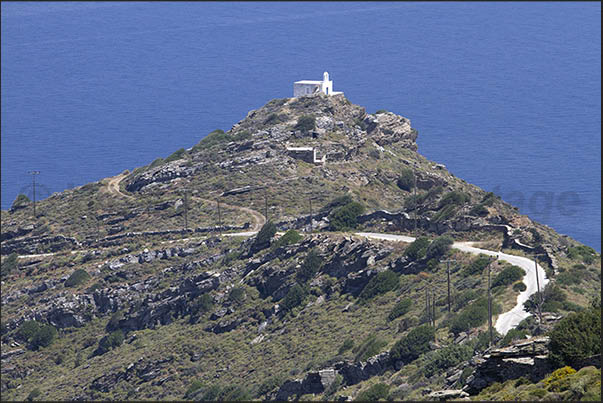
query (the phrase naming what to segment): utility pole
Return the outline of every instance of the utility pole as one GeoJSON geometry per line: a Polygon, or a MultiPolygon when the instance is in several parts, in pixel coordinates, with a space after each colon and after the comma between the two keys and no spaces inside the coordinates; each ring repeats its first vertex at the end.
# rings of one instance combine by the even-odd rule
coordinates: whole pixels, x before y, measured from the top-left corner
{"type": "Polygon", "coordinates": [[[417,185],[416,182],[416,173],[417,172],[413,171],[413,184],[414,204],[414,229],[413,233],[416,237],[417,225],[417,216],[418,202],[416,192],[417,185]]]}
{"type": "Polygon", "coordinates": [[[32,175],[33,187],[33,211],[34,219],[37,218],[36,211],[36,184],[35,179],[36,175],[40,174],[40,171],[29,171],[29,175],[30,173],[32,175]]]}
{"type": "Polygon", "coordinates": [[[536,255],[534,255],[535,269],[536,280],[537,286],[537,291],[539,296],[539,300],[540,300],[537,304],[538,311],[539,325],[539,326],[543,324],[542,323],[541,306],[543,302],[543,298],[542,294],[540,290],[539,282],[538,269],[537,259],[536,255]]]}
{"type": "Polygon", "coordinates": [[[429,304],[429,287],[425,286],[425,309],[427,312],[427,321],[428,319],[430,326],[431,324],[431,307],[429,304]]]}
{"type": "Polygon", "coordinates": [[[457,261],[452,259],[448,259],[440,262],[442,263],[446,263],[447,269],[447,285],[448,285],[447,289],[447,293],[448,311],[450,314],[451,310],[451,300],[450,279],[450,268],[449,266],[451,262],[457,263],[455,262],[457,261]]]}
{"type": "Polygon", "coordinates": [[[265,204],[265,212],[266,222],[268,222],[268,208],[267,193],[266,188],[264,188],[265,204]]]}
{"type": "Polygon", "coordinates": [[[185,226],[185,230],[188,230],[188,219],[187,215],[188,211],[188,204],[187,193],[187,189],[184,189],[184,206],[185,212],[184,210],[185,226]]]}
{"type": "Polygon", "coordinates": [[[221,215],[220,204],[219,199],[215,199],[217,200],[218,219],[218,223],[220,236],[222,236],[222,224],[221,215]]]}
{"type": "Polygon", "coordinates": [[[436,317],[435,319],[436,313],[436,309],[435,292],[432,284],[431,288],[432,296],[432,326],[435,327],[435,323],[436,317]]]}
{"type": "Polygon", "coordinates": [[[309,199],[310,213],[310,223],[309,221],[310,227],[310,232],[311,234],[313,230],[313,226],[312,222],[313,220],[312,203],[312,198],[310,195],[309,199]]]}
{"type": "Polygon", "coordinates": [[[489,334],[489,346],[492,346],[493,342],[492,318],[492,314],[491,293],[491,265],[492,261],[488,265],[488,312],[489,334]]]}

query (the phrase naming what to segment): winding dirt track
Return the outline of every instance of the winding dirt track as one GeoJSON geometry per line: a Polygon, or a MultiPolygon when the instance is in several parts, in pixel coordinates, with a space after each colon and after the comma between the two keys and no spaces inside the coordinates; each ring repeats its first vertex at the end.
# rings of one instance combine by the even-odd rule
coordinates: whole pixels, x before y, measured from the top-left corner
{"type": "MultiPolygon", "coordinates": [[[[451,247],[473,254],[485,254],[521,267],[526,272],[523,281],[527,288],[518,295],[516,305],[510,310],[500,315],[495,324],[496,330],[503,335],[516,326],[530,314],[523,310],[523,304],[532,295],[537,292],[537,274],[543,289],[549,281],[543,268],[539,265],[535,265],[533,261],[527,258],[474,247],[472,242],[455,242],[451,247]]],[[[241,211],[252,216],[255,222],[252,229],[246,232],[223,234],[227,236],[241,236],[246,237],[255,235],[266,222],[265,217],[254,209],[222,203],[223,207],[241,211]]],[[[416,238],[408,236],[382,233],[359,232],[354,235],[367,238],[398,242],[413,242],[416,238]]],[[[119,184],[127,175],[123,174],[110,178],[105,191],[119,197],[134,199],[134,197],[121,192],[119,184]]],[[[55,255],[55,253],[33,255],[23,255],[18,258],[46,257],[55,255]]],[[[209,203],[216,203],[218,201],[193,197],[193,199],[209,203]]],[[[178,242],[190,240],[195,238],[180,239],[166,242],[178,242]]],[[[77,253],[77,250],[70,253],[77,253]]]]}

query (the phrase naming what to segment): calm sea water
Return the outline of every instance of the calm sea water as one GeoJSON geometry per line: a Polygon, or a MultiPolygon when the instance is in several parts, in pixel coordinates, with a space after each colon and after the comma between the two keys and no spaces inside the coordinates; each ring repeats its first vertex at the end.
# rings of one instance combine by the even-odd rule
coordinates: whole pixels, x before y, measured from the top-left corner
{"type": "Polygon", "coordinates": [[[331,72],[335,90],[342,90],[352,102],[365,106],[369,112],[384,108],[408,117],[419,132],[419,151],[430,159],[443,163],[456,175],[502,196],[532,217],[599,250],[601,246],[601,3],[356,3],[128,3],[1,3],[1,87],[2,209],[8,208],[18,193],[32,194],[30,170],[41,170],[37,179],[43,196],[144,165],[179,148],[191,146],[217,127],[225,130],[270,99],[291,96],[293,80],[321,78],[324,70],[331,72]]]}

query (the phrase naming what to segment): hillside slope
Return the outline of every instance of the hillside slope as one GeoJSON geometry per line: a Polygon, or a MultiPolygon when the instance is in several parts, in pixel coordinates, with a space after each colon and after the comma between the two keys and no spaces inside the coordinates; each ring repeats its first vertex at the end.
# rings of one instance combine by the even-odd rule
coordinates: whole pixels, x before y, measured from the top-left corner
{"type": "MultiPolygon", "coordinates": [[[[30,201],[21,197],[9,211],[2,211],[2,395],[5,400],[22,400],[32,393],[44,399],[280,399],[298,397],[327,400],[337,395],[353,397],[380,381],[396,388],[395,398],[430,398],[419,390],[463,387],[476,367],[467,364],[486,350],[488,267],[491,273],[494,321],[515,306],[530,273],[508,263],[450,247],[454,240],[487,250],[538,259],[549,281],[540,310],[549,312],[540,328],[531,316],[521,322],[520,329],[506,338],[496,334],[495,342],[502,346],[516,337],[539,334],[551,328],[559,316],[584,309],[600,292],[601,257],[593,250],[530,219],[496,196],[453,176],[444,166],[427,160],[417,152],[417,132],[406,118],[384,111],[371,115],[342,96],[314,96],[274,100],[249,114],[226,132],[215,130],[193,146],[128,172],[54,195],[36,204],[40,216],[33,220],[30,201]],[[401,340],[434,331],[420,350],[398,356],[401,340]],[[357,236],[357,231],[413,235],[414,242],[393,242],[357,236]],[[462,373],[451,383],[444,377],[445,369],[462,373]],[[448,270],[444,260],[450,260],[450,300],[448,296],[448,270]]],[[[529,313],[538,312],[533,302],[529,313]]]]}

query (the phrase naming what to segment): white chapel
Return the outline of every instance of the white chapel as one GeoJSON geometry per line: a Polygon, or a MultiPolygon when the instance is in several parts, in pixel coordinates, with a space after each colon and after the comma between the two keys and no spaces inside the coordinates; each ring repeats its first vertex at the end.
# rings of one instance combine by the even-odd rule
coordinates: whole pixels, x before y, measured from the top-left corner
{"type": "Polygon", "coordinates": [[[316,93],[321,92],[327,95],[334,95],[343,94],[343,92],[333,91],[333,81],[329,80],[329,76],[328,72],[324,72],[322,81],[304,80],[294,82],[294,92],[293,96],[298,97],[306,95],[310,95],[316,93]]]}

